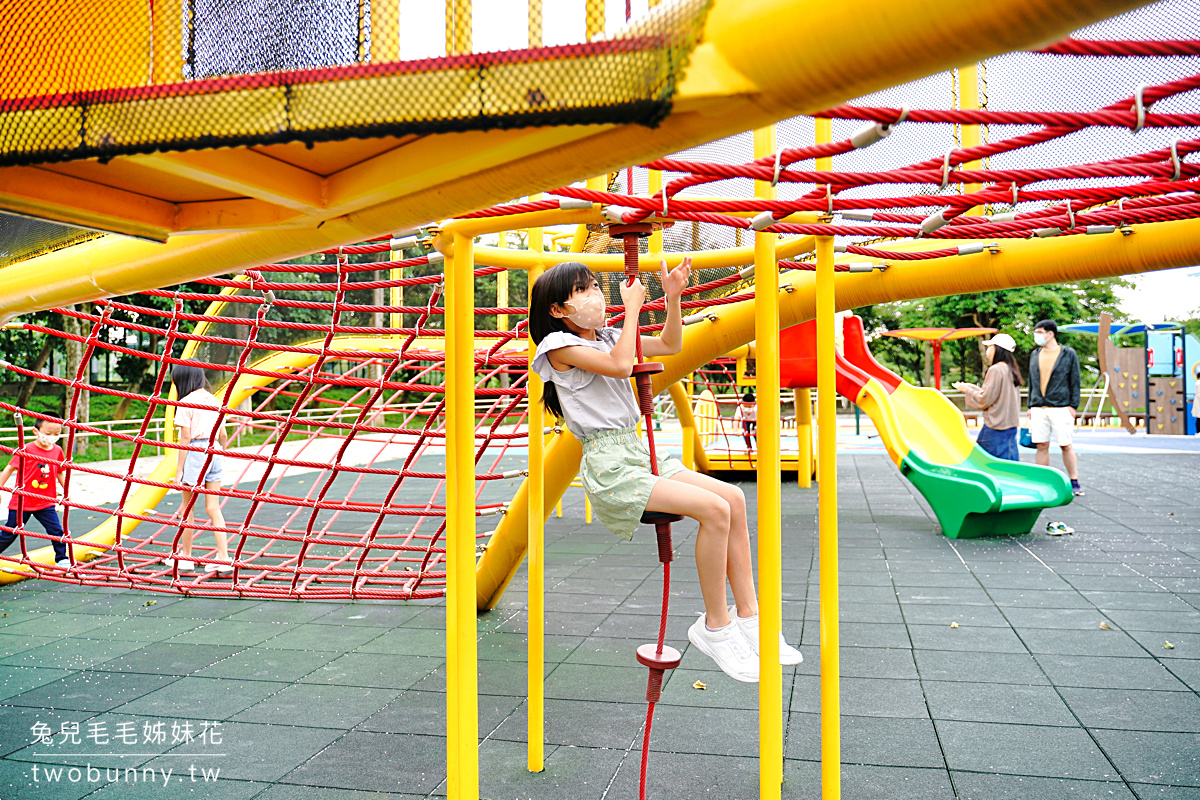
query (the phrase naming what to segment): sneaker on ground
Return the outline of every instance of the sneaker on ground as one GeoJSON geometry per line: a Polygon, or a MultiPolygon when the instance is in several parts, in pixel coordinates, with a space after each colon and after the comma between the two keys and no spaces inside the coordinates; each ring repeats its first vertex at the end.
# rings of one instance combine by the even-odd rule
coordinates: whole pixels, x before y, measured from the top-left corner
{"type": "MultiPolygon", "coordinates": [[[[736,605],[730,605],[729,610],[730,616],[750,644],[755,656],[759,655],[759,622],[757,614],[748,619],[740,618],[737,614],[736,605]]],[[[787,643],[781,630],[779,637],[779,652],[781,665],[789,666],[801,664],[803,660],[801,652],[787,643]]]]}
{"type": "Polygon", "coordinates": [[[232,573],[233,569],[233,565],[229,563],[208,563],[204,565],[204,570],[208,572],[232,573]]]}
{"type": "Polygon", "coordinates": [[[1073,488],[1073,495],[1077,497],[1085,496],[1085,491],[1080,487],[1078,488],[1073,488]]]}
{"type": "Polygon", "coordinates": [[[61,559],[56,562],[56,566],[62,568],[67,569],[71,568],[72,564],[70,559],[61,559]]]}
{"type": "Polygon", "coordinates": [[[1056,536],[1074,534],[1074,529],[1061,522],[1049,522],[1046,526],[1045,531],[1047,535],[1056,536]]]}
{"type": "MultiPolygon", "coordinates": [[[[194,570],[195,566],[193,561],[188,560],[178,560],[178,566],[180,571],[189,571],[194,570]]],[[[175,563],[175,559],[168,557],[161,560],[166,567],[171,568],[175,563]]]]}
{"type": "Polygon", "coordinates": [[[708,630],[706,624],[706,614],[702,612],[696,622],[689,628],[688,635],[689,641],[703,653],[714,660],[719,667],[729,676],[741,682],[756,683],[759,679],[758,659],[754,654],[750,645],[735,623],[731,623],[725,627],[715,631],[708,630]]]}

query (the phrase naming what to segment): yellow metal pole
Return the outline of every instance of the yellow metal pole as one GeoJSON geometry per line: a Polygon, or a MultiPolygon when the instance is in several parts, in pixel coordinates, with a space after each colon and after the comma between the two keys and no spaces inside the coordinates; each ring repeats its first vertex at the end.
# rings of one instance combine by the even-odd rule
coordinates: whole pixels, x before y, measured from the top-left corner
{"type": "MultiPolygon", "coordinates": [[[[545,455],[545,413],[542,405],[543,387],[541,379],[530,370],[528,381],[528,425],[529,437],[527,522],[528,530],[528,606],[527,637],[528,643],[527,698],[527,770],[540,773],[544,768],[544,545],[545,499],[544,465],[545,455]]],[[[529,229],[529,247],[531,252],[541,252],[543,245],[543,228],[529,229]]],[[[528,284],[530,291],[545,267],[538,265],[528,271],[528,284]]],[[[529,360],[531,364],[535,353],[535,344],[529,339],[529,360]]]]}
{"type": "Polygon", "coordinates": [[[802,488],[810,488],[812,481],[813,447],[812,430],[811,399],[810,390],[806,388],[796,389],[794,394],[798,444],[797,470],[798,474],[798,486],[802,488]]]}
{"type": "MultiPolygon", "coordinates": [[[[394,286],[389,288],[389,305],[396,307],[403,305],[403,286],[394,286]]],[[[389,327],[396,329],[403,327],[402,314],[398,312],[390,312],[389,327]]],[[[399,280],[403,277],[401,268],[394,268],[389,271],[390,280],[399,280]]],[[[394,262],[402,259],[403,251],[395,250],[389,250],[389,260],[394,262]]]]}
{"type": "Polygon", "coordinates": [[[387,4],[376,2],[369,3],[370,27],[370,60],[374,63],[381,63],[399,60],[399,4],[397,0],[393,0],[387,4]]]}
{"type": "MultiPolygon", "coordinates": [[[[840,800],[840,735],[838,585],[838,539],[836,461],[836,418],[834,244],[832,235],[817,238],[817,262],[815,295],[818,367],[818,467],[819,543],[821,746],[822,800],[840,800]]],[[[830,120],[817,119],[816,141],[819,145],[832,140],[830,120]]],[[[831,159],[818,159],[817,169],[829,170],[831,159]]]]}
{"type": "Polygon", "coordinates": [[[478,796],[478,703],[475,583],[476,553],[476,527],[474,447],[474,322],[473,239],[456,233],[453,238],[453,261],[446,277],[446,308],[447,342],[446,387],[447,523],[446,529],[447,565],[447,620],[448,800],[476,800],[478,796]]]}
{"type": "Polygon", "coordinates": [[[594,37],[604,33],[606,15],[605,0],[586,0],[586,37],[587,41],[592,41],[594,37]]]}
{"type": "MultiPolygon", "coordinates": [[[[504,308],[509,306],[509,274],[507,269],[496,274],[497,286],[497,294],[496,303],[497,307],[504,308]]],[[[507,314],[499,314],[497,322],[497,330],[506,331],[509,329],[509,320],[507,314]]],[[[506,247],[506,236],[505,232],[499,232],[499,246],[502,248],[506,247]]]]}
{"type": "Polygon", "coordinates": [[[152,5],[152,79],[154,84],[173,83],[184,79],[183,70],[184,66],[182,40],[184,27],[182,18],[183,10],[182,0],[160,0],[152,5]]]}
{"type": "Polygon", "coordinates": [[[472,49],[472,0],[445,0],[445,19],[446,55],[461,55],[470,53],[472,49]]]}
{"type": "MultiPolygon", "coordinates": [[[[663,176],[661,171],[657,170],[648,170],[648,193],[652,196],[663,189],[663,176]]],[[[652,232],[648,244],[648,251],[651,253],[661,253],[663,249],[663,234],[660,228],[652,232]]]]}
{"type": "MultiPolygon", "coordinates": [[[[760,656],[759,707],[760,768],[760,797],[764,800],[779,798],[783,776],[782,671],[779,659],[779,634],[782,616],[780,426],[779,379],[779,278],[775,247],[776,233],[756,233],[754,246],[755,262],[755,329],[757,344],[757,419],[759,449],[757,474],[759,644],[760,656]]],[[[775,152],[775,127],[754,130],[754,151],[756,159],[775,152]]],[[[774,200],[775,192],[769,181],[755,181],[755,196],[774,200]]]]}
{"type": "MultiPolygon", "coordinates": [[[[960,107],[965,110],[976,110],[980,107],[979,98],[978,67],[974,62],[967,66],[958,69],[960,107]]],[[[963,124],[961,146],[965,149],[975,147],[982,143],[980,126],[963,124]]],[[[981,184],[965,184],[962,192],[969,194],[982,190],[981,184]]],[[[971,161],[963,164],[962,168],[968,170],[980,169],[981,161],[971,161]]],[[[984,215],[984,207],[976,206],[966,212],[967,215],[975,216],[984,215]]]]}

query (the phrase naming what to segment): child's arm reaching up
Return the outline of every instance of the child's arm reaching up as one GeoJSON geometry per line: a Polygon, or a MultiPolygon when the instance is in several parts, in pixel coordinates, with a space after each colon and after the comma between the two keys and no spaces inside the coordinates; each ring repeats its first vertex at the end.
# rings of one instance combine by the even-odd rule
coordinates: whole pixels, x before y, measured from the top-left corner
{"type": "Polygon", "coordinates": [[[612,350],[606,353],[590,347],[580,346],[564,347],[551,351],[548,355],[551,365],[561,371],[569,367],[576,367],[597,374],[615,378],[630,378],[636,358],[636,344],[638,333],[638,318],[647,293],[640,281],[634,281],[633,285],[621,284],[620,290],[626,313],[621,333],[612,350]]]}
{"type": "Polygon", "coordinates": [[[665,261],[660,262],[661,279],[666,301],[667,318],[660,337],[643,337],[643,354],[647,357],[673,355],[679,353],[682,348],[681,295],[688,284],[691,270],[691,257],[685,257],[679,265],[668,273],[665,261]]]}

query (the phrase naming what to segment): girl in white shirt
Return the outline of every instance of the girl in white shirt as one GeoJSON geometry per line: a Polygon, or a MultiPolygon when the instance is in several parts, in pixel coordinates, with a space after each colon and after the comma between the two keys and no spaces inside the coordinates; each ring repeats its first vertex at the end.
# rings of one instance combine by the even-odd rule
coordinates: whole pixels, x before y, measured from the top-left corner
{"type": "MultiPolygon", "coordinates": [[[[620,287],[626,315],[621,331],[605,326],[605,301],[598,281],[584,264],[569,262],[552,267],[539,277],[531,290],[529,332],[538,348],[531,368],[545,381],[544,404],[582,442],[581,481],[601,522],[617,535],[630,539],[645,510],[672,513],[694,518],[700,525],[696,543],[696,563],[705,609],[689,630],[689,640],[733,678],[746,682],[758,681],[758,618],[744,495],[740,489],[687,469],[671,457],[659,458],[659,476],[652,474],[648,449],[635,429],[640,414],[629,380],[636,358],[638,319],[647,294],[640,281],[620,287]],[[734,592],[735,606],[726,607],[726,580],[734,592]]],[[[663,261],[660,274],[667,303],[667,319],[661,337],[641,337],[645,358],[676,354],[682,349],[681,296],[690,276],[690,258],[668,273],[663,261]]],[[[781,638],[781,663],[798,664],[802,656],[781,638]]]]}

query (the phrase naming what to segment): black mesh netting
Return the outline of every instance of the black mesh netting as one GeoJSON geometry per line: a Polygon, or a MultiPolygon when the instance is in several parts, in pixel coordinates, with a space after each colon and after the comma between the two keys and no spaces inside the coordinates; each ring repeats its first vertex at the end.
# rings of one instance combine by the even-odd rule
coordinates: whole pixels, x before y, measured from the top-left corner
{"type": "MultiPolygon", "coordinates": [[[[547,125],[613,123],[657,124],[669,110],[675,84],[703,26],[709,0],[688,0],[658,7],[624,29],[589,42],[482,53],[470,53],[469,39],[447,35],[449,56],[399,61],[402,20],[398,4],[356,0],[172,0],[156,3],[48,4],[34,0],[13,0],[0,19],[0,167],[195,148],[547,125]]],[[[540,29],[541,19],[533,18],[528,27],[540,29]]]]}
{"type": "Polygon", "coordinates": [[[67,226],[41,220],[26,218],[0,212],[0,268],[15,262],[34,257],[95,238],[103,234],[90,230],[67,226]]]}

